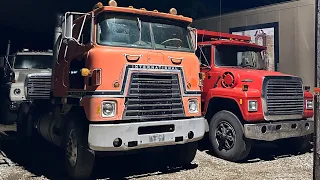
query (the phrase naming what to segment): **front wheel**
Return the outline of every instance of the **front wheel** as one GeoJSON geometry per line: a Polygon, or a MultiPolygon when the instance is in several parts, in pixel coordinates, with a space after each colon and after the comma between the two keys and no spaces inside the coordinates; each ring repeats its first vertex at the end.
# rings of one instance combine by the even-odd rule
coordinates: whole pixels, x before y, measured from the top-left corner
{"type": "Polygon", "coordinates": [[[167,157],[167,165],[174,167],[182,166],[186,166],[190,164],[194,159],[195,158],[198,146],[198,142],[193,142],[185,144],[169,146],[165,148],[165,153],[166,151],[165,157],[167,157]]]}
{"type": "Polygon", "coordinates": [[[94,164],[95,156],[94,151],[90,150],[88,146],[88,140],[87,136],[89,131],[87,131],[88,127],[85,123],[82,122],[85,120],[79,119],[75,120],[75,117],[69,115],[67,119],[70,119],[67,126],[65,136],[64,144],[65,150],[65,162],[68,173],[71,178],[76,179],[85,179],[89,178],[92,172],[94,164]]]}
{"type": "Polygon", "coordinates": [[[249,154],[251,149],[251,145],[250,140],[246,139],[244,136],[243,126],[237,116],[231,112],[223,110],[219,112],[213,116],[210,122],[209,128],[209,140],[211,144],[213,152],[217,157],[230,161],[237,162],[245,160],[249,154]]]}

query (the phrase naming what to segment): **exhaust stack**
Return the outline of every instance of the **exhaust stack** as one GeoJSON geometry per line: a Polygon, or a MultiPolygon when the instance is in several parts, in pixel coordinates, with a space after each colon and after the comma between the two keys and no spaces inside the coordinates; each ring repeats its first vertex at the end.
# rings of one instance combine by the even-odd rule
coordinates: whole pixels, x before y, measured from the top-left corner
{"type": "Polygon", "coordinates": [[[10,55],[10,51],[11,41],[9,39],[8,43],[7,48],[6,56],[9,56],[10,55]]]}

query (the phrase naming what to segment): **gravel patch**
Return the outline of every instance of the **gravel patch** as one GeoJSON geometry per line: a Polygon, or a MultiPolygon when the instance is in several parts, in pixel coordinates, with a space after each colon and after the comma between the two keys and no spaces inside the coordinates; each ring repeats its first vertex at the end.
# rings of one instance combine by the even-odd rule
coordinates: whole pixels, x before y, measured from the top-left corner
{"type": "MultiPolygon", "coordinates": [[[[156,166],[157,160],[152,158],[155,154],[147,155],[144,154],[119,157],[114,157],[101,160],[95,169],[94,175],[94,179],[127,179],[158,180],[168,179],[177,180],[209,180],[213,179],[218,180],[230,180],[234,179],[241,180],[294,180],[303,180],[312,179],[313,157],[312,151],[301,155],[289,155],[276,153],[278,149],[271,147],[258,147],[253,150],[253,156],[248,162],[242,163],[234,163],[219,159],[213,156],[206,150],[199,150],[193,163],[188,169],[172,169],[159,171],[160,168],[156,166]]],[[[7,129],[0,127],[0,180],[20,180],[29,179],[39,180],[54,179],[67,179],[63,164],[62,151],[48,144],[36,152],[29,154],[25,154],[23,150],[18,145],[14,137],[14,133],[7,129]]]]}

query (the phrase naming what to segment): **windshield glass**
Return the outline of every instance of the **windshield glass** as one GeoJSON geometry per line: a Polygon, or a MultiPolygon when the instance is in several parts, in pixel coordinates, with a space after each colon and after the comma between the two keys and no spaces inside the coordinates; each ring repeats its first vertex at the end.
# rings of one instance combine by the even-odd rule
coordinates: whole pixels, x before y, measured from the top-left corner
{"type": "Polygon", "coordinates": [[[52,63],[53,57],[50,55],[17,55],[14,62],[14,68],[17,69],[47,69],[52,67],[52,63]]]}
{"type": "Polygon", "coordinates": [[[262,57],[261,51],[263,51],[261,49],[247,46],[229,45],[217,45],[215,48],[215,65],[218,66],[230,66],[248,68],[261,69],[265,69],[266,65],[262,57]]]}
{"type": "Polygon", "coordinates": [[[98,16],[97,43],[103,45],[117,46],[132,47],[140,48],[159,49],[165,50],[184,51],[188,51],[193,52],[188,29],[187,28],[187,23],[166,20],[162,19],[156,19],[153,17],[138,16],[115,13],[112,14],[108,13],[104,13],[98,16]]]}

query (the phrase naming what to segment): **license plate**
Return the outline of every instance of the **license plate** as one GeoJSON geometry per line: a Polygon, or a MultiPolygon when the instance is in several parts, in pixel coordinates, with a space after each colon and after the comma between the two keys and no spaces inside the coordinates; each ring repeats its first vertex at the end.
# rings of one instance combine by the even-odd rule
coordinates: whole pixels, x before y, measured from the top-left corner
{"type": "Polygon", "coordinates": [[[165,139],[165,135],[163,134],[158,134],[154,135],[150,135],[149,137],[149,141],[150,143],[157,142],[163,142],[165,139]]]}

